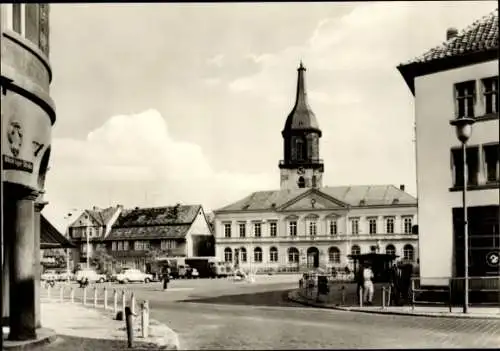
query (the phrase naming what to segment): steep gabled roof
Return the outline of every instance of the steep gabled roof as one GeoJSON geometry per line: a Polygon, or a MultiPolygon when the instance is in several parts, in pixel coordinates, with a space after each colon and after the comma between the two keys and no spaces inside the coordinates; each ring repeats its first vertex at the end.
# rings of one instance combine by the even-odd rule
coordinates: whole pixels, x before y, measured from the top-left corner
{"type": "Polygon", "coordinates": [[[139,239],[180,239],[185,237],[202,207],[201,205],[178,205],[174,206],[149,208],[139,208],[123,210],[113,227],[110,233],[104,240],[109,241],[116,240],[139,239]]]}
{"type": "Polygon", "coordinates": [[[72,242],[65,237],[47,220],[45,216],[41,215],[40,218],[40,249],[61,248],[72,248],[76,247],[72,242]]]}
{"type": "Polygon", "coordinates": [[[446,70],[463,66],[474,63],[484,62],[489,60],[498,59],[498,42],[499,38],[498,17],[498,9],[476,21],[456,35],[442,44],[429,50],[422,55],[398,66],[397,68],[401,73],[412,93],[415,94],[414,78],[418,76],[446,70]]]}
{"type": "Polygon", "coordinates": [[[215,211],[215,213],[221,212],[246,211],[258,211],[275,210],[285,204],[294,200],[307,192],[316,191],[326,195],[350,206],[378,206],[401,205],[417,205],[417,199],[409,194],[392,185],[368,185],[364,186],[349,186],[327,187],[318,188],[313,190],[305,188],[301,189],[268,191],[255,192],[248,196],[234,203],[221,208],[215,211]]]}

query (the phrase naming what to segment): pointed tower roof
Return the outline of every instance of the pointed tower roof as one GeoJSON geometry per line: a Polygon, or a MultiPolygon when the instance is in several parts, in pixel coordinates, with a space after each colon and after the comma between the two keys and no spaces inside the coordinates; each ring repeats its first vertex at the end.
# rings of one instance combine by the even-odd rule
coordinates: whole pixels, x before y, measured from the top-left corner
{"type": "Polygon", "coordinates": [[[305,73],[306,69],[301,60],[298,70],[298,75],[296,97],[295,105],[287,118],[283,132],[294,130],[312,129],[317,131],[321,134],[316,117],[309,105],[307,98],[307,94],[305,86],[305,73]]]}

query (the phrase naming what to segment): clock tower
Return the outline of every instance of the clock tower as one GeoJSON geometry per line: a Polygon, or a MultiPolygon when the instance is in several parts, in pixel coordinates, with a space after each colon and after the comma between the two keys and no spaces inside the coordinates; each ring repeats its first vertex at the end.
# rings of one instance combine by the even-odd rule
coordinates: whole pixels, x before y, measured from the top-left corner
{"type": "Polygon", "coordinates": [[[323,160],[319,159],[319,140],[322,135],[315,115],[312,111],[308,103],[305,85],[305,68],[301,61],[298,71],[298,78],[295,104],[292,110],[288,116],[282,134],[284,142],[284,159],[279,162],[281,181],[281,189],[316,188],[322,187],[322,177],[324,170],[323,160]]]}

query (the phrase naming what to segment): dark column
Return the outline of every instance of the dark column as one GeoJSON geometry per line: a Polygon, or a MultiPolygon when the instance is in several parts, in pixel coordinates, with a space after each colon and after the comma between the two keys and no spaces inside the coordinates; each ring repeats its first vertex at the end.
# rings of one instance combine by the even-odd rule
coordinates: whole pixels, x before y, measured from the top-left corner
{"type": "Polygon", "coordinates": [[[4,234],[10,236],[10,273],[10,292],[9,311],[10,329],[9,340],[16,340],[16,341],[36,339],[35,296],[35,274],[34,270],[35,256],[35,252],[40,249],[35,247],[35,219],[34,202],[38,194],[28,192],[24,189],[19,189],[17,193],[20,199],[15,202],[15,209],[12,217],[13,223],[13,230],[4,234]]]}
{"type": "Polygon", "coordinates": [[[35,215],[34,222],[35,220],[34,227],[35,228],[34,235],[34,245],[35,249],[34,262],[34,270],[35,274],[34,278],[35,284],[34,283],[35,305],[35,313],[36,327],[39,328],[41,327],[40,300],[41,270],[41,265],[40,234],[41,236],[40,227],[40,222],[41,212],[47,203],[42,200],[38,199],[34,205],[35,215]]]}
{"type": "Polygon", "coordinates": [[[10,235],[6,234],[12,232],[11,227],[12,229],[11,221],[12,223],[12,204],[8,200],[6,196],[4,196],[3,221],[3,245],[2,280],[2,325],[7,326],[9,325],[8,319],[9,313],[9,298],[10,292],[9,275],[10,239],[9,241],[10,235]]]}

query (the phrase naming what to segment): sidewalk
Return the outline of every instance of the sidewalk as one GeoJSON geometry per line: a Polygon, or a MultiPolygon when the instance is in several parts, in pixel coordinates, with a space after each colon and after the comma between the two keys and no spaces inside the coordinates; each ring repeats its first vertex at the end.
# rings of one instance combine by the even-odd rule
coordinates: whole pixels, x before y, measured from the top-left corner
{"type": "MultiPolygon", "coordinates": [[[[54,330],[59,337],[57,341],[40,349],[43,350],[107,350],[121,350],[127,348],[127,341],[125,325],[125,321],[118,321],[114,319],[114,315],[112,311],[94,308],[76,303],[42,300],[41,306],[42,326],[54,330]]],[[[143,339],[141,335],[140,319],[138,315],[134,320],[134,349],[176,350],[180,348],[176,333],[166,326],[150,319],[149,338],[143,339]]]]}
{"type": "Polygon", "coordinates": [[[335,304],[331,304],[319,303],[313,300],[305,298],[299,295],[298,291],[294,290],[288,294],[288,298],[292,301],[313,307],[334,309],[346,311],[351,311],[369,313],[400,315],[410,315],[415,316],[438,317],[460,318],[479,319],[500,319],[500,308],[496,307],[471,307],[467,314],[462,313],[462,309],[456,307],[450,312],[448,308],[443,306],[438,307],[426,306],[416,306],[414,310],[409,306],[392,306],[383,308],[379,306],[349,307],[342,307],[335,304]]]}

